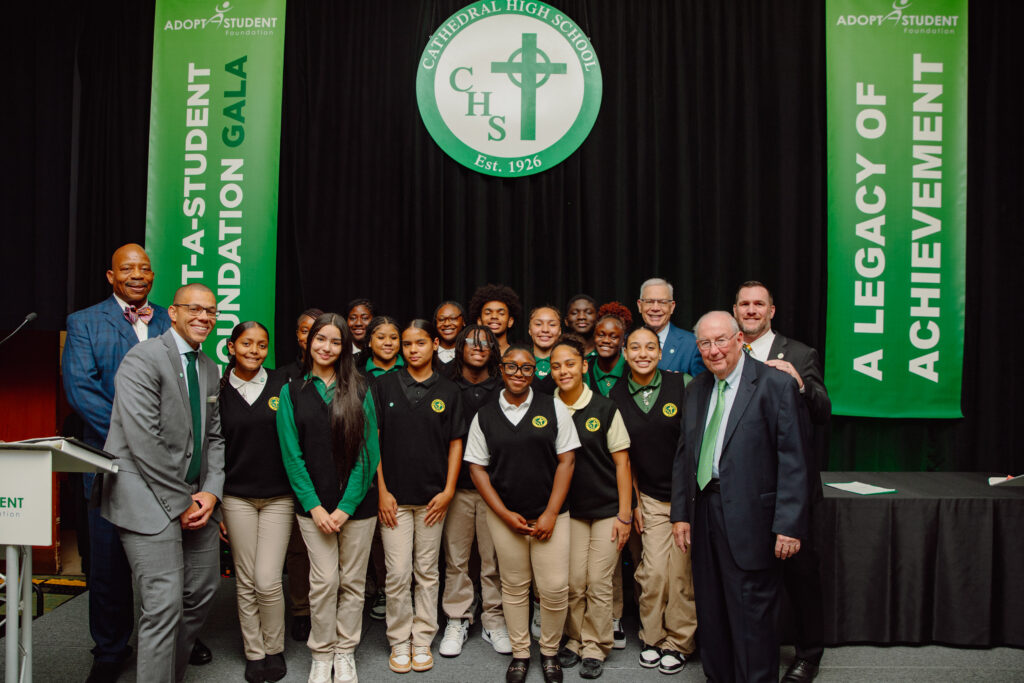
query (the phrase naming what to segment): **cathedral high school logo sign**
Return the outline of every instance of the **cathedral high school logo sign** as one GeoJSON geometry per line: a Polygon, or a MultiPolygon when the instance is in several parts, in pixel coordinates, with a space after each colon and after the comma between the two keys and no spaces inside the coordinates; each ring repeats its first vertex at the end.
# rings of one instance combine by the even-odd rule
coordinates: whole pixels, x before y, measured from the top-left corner
{"type": "Polygon", "coordinates": [[[574,152],[588,135],[596,119],[602,96],[602,77],[597,57],[590,40],[572,19],[545,3],[521,0],[485,0],[466,7],[446,19],[429,39],[418,65],[417,98],[423,121],[437,144],[456,161],[479,173],[507,177],[530,175],[555,166],[574,152]]]}

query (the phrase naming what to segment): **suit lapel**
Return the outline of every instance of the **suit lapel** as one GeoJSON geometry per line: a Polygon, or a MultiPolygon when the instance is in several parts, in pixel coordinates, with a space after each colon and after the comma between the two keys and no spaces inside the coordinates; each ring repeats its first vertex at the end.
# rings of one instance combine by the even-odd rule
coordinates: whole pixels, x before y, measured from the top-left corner
{"type": "Polygon", "coordinates": [[[787,339],[782,335],[776,332],[770,349],[768,355],[767,359],[784,359],[786,354],[787,344],[787,339]]]}
{"type": "Polygon", "coordinates": [[[737,427],[742,416],[749,404],[756,387],[757,375],[757,370],[754,359],[747,357],[744,361],[744,365],[737,388],[737,393],[731,408],[724,438],[722,452],[724,457],[730,440],[737,427]]]}
{"type": "Polygon", "coordinates": [[[133,327],[126,319],[122,310],[117,302],[112,295],[106,301],[107,305],[104,307],[104,311],[107,316],[110,323],[116,330],[124,343],[130,348],[139,342],[138,337],[133,327]]]}
{"type": "MultiPolygon", "coordinates": [[[[191,415],[191,409],[183,367],[176,343],[170,331],[169,331],[160,336],[163,341],[173,374],[176,378],[176,382],[179,390],[179,394],[185,408],[186,414],[191,415]]],[[[192,421],[189,419],[188,430],[192,435],[192,421]]]]}

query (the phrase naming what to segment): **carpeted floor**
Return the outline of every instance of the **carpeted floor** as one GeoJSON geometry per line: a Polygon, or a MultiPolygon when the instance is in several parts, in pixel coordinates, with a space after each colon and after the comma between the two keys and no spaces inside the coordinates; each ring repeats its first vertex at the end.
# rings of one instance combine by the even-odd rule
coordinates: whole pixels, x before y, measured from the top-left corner
{"type": "MultiPolygon", "coordinates": [[[[1006,648],[975,650],[931,646],[913,647],[885,647],[849,646],[827,650],[817,680],[824,683],[862,681],[925,682],[951,681],[1024,682],[1024,650],[1006,648]]],[[[436,647],[441,635],[434,642],[435,665],[432,671],[401,676],[390,672],[387,667],[388,648],[382,623],[365,618],[363,641],[356,656],[359,679],[365,683],[388,680],[410,683],[503,681],[508,658],[498,655],[480,637],[480,625],[474,625],[461,657],[449,659],[437,655],[436,647]]],[[[91,664],[90,643],[87,621],[87,594],[80,595],[34,621],[34,680],[40,683],[54,681],[73,683],[84,682],[91,664]]],[[[235,609],[234,580],[225,579],[216,597],[216,603],[201,638],[215,652],[212,664],[191,668],[186,681],[226,682],[243,680],[243,659],[235,609]]],[[[606,663],[603,681],[647,681],[705,681],[698,660],[689,664],[683,672],[671,678],[639,666],[635,621],[625,621],[629,642],[625,650],[614,650],[606,663]]],[[[300,683],[308,676],[309,654],[304,644],[287,639],[285,652],[290,671],[284,681],[300,683]]],[[[145,680],[136,677],[133,658],[120,680],[126,683],[145,680]]],[[[542,681],[536,646],[529,681],[542,681]]],[[[782,648],[782,664],[784,668],[792,657],[792,648],[782,648]]],[[[575,670],[566,670],[565,681],[581,680],[575,670]]],[[[0,662],[5,650],[0,643],[0,662]]]]}

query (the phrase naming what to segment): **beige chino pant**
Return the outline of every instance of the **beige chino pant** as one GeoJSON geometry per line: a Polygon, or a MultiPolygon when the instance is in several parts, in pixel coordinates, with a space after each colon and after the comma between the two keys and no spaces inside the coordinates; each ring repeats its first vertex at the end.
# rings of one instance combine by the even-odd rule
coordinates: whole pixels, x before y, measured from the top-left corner
{"type": "Polygon", "coordinates": [[[410,640],[413,645],[430,645],[438,629],[437,612],[439,573],[439,551],[445,523],[443,519],[432,526],[425,525],[426,506],[399,506],[397,516],[397,525],[393,529],[380,524],[387,573],[385,582],[387,635],[391,647],[410,640]],[[415,607],[411,592],[413,575],[415,578],[415,607]]]}
{"type": "Polygon", "coordinates": [[[690,553],[684,553],[675,545],[670,518],[671,503],[659,501],[641,493],[640,498],[644,526],[642,555],[634,576],[641,589],[639,604],[641,627],[639,637],[646,644],[677,651],[689,656],[695,649],[694,640],[697,623],[690,553]]]}
{"type": "Polygon", "coordinates": [[[476,539],[480,560],[480,578],[482,605],[481,619],[483,628],[489,631],[505,627],[498,563],[487,522],[488,507],[476,489],[457,489],[446,515],[443,540],[446,564],[446,580],[442,600],[443,611],[449,618],[472,619],[471,612],[474,594],[473,582],[469,572],[469,563],[474,535],[476,539]]]}
{"type": "Polygon", "coordinates": [[[568,612],[565,627],[566,647],[582,657],[604,661],[613,646],[612,601],[613,574],[619,559],[617,544],[612,538],[615,517],[596,520],[570,519],[569,584],[568,601],[568,612]]]}
{"type": "Polygon", "coordinates": [[[281,653],[284,648],[285,604],[281,576],[293,523],[293,500],[291,495],[271,498],[245,498],[225,495],[222,502],[223,517],[235,565],[238,614],[246,660],[262,660],[266,655],[281,653]]]}
{"type": "Polygon", "coordinates": [[[528,658],[530,651],[529,610],[531,581],[535,581],[540,598],[541,620],[540,652],[546,656],[553,656],[557,654],[565,622],[568,605],[570,522],[569,512],[559,514],[550,540],[542,541],[514,532],[492,511],[488,509],[487,522],[499,561],[503,601],[503,610],[515,658],[528,658]]]}
{"type": "Polygon", "coordinates": [[[366,574],[371,542],[377,521],[375,517],[359,520],[348,519],[339,533],[324,534],[309,517],[297,516],[299,527],[308,551],[310,563],[309,581],[310,589],[309,597],[311,629],[307,644],[315,660],[330,661],[335,653],[354,653],[361,639],[366,574]]]}

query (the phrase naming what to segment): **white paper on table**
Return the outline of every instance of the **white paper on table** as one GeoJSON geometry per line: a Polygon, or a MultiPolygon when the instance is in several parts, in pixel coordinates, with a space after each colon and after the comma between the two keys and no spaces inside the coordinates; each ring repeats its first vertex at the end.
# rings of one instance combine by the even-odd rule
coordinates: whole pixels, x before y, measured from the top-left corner
{"type": "Polygon", "coordinates": [[[1012,481],[1017,477],[1009,476],[1004,477],[1001,476],[989,477],[988,482],[990,486],[994,486],[1006,483],[1012,481]]]}
{"type": "Polygon", "coordinates": [[[855,482],[837,483],[829,483],[826,485],[845,491],[862,495],[868,495],[888,493],[895,493],[897,489],[884,488],[856,481],[855,482]]]}

